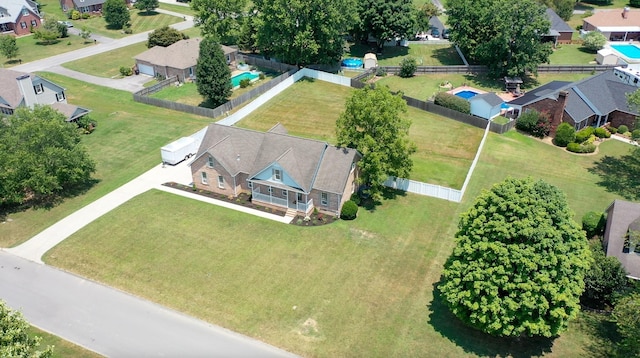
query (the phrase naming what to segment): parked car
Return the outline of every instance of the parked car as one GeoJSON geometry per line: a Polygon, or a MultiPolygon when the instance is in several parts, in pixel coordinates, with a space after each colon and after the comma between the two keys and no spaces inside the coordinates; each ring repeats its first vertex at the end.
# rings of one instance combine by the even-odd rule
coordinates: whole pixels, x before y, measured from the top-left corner
{"type": "Polygon", "coordinates": [[[438,38],[440,36],[440,32],[438,28],[433,28],[431,32],[431,36],[435,38],[438,38]]]}
{"type": "Polygon", "coordinates": [[[442,34],[443,35],[441,35],[443,39],[448,39],[449,37],[450,31],[447,29],[443,29],[442,34]]]}
{"type": "Polygon", "coordinates": [[[64,25],[68,28],[70,28],[74,26],[70,21],[58,21],[58,23],[64,25]]]}

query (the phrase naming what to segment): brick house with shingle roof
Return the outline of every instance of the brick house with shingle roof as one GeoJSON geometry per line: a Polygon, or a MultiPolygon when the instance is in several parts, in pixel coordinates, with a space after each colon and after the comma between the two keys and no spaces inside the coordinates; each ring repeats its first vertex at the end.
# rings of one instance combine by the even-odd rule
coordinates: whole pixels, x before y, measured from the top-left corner
{"type": "Polygon", "coordinates": [[[572,38],[574,31],[552,8],[546,8],[546,15],[550,23],[550,27],[549,34],[545,35],[544,37],[553,41],[554,45],[571,43],[572,38]]]}
{"type": "Polygon", "coordinates": [[[18,36],[30,34],[32,28],[35,29],[41,26],[42,20],[41,16],[38,10],[37,4],[33,1],[29,0],[2,0],[0,3],[0,35],[12,34],[18,36]]]}
{"type": "Polygon", "coordinates": [[[631,236],[640,234],[640,204],[621,200],[616,200],[606,209],[607,219],[603,243],[606,256],[612,256],[618,258],[628,274],[629,277],[640,281],[640,241],[636,237],[635,241],[631,236]]]}
{"type": "Polygon", "coordinates": [[[333,214],[339,214],[343,204],[355,190],[358,174],[357,163],[362,157],[355,149],[336,147],[325,142],[288,135],[284,127],[278,124],[267,132],[262,132],[214,123],[208,127],[194,161],[190,164],[194,184],[197,188],[235,197],[242,192],[251,193],[253,202],[273,207],[291,209],[304,214],[311,212],[314,208],[333,214]]]}

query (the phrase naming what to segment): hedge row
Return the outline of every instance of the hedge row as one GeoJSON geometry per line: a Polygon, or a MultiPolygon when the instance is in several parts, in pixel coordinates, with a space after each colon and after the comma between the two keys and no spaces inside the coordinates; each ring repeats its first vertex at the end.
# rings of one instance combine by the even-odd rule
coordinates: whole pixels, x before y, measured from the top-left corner
{"type": "Polygon", "coordinates": [[[454,110],[467,114],[470,114],[470,103],[466,100],[460,97],[444,92],[438,92],[434,99],[434,103],[441,106],[454,110]]]}

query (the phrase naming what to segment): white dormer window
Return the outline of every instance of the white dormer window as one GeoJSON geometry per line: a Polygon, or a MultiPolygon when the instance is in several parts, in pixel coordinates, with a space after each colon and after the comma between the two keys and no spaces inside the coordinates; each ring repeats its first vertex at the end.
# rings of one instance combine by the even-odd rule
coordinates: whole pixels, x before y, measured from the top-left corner
{"type": "Polygon", "coordinates": [[[207,167],[212,168],[215,166],[215,162],[213,157],[211,156],[209,156],[207,160],[207,167]]]}
{"type": "Polygon", "coordinates": [[[29,13],[28,9],[24,8],[23,11],[23,16],[28,16],[29,14],[29,13]]]}
{"type": "Polygon", "coordinates": [[[272,179],[275,181],[282,181],[282,170],[280,169],[273,169],[272,175],[272,179]]]}
{"type": "Polygon", "coordinates": [[[59,102],[61,102],[65,100],[65,96],[64,92],[59,92],[61,93],[56,93],[56,100],[59,102]]]}
{"type": "Polygon", "coordinates": [[[38,84],[33,87],[36,94],[40,94],[44,92],[44,89],[42,83],[38,84]]]}

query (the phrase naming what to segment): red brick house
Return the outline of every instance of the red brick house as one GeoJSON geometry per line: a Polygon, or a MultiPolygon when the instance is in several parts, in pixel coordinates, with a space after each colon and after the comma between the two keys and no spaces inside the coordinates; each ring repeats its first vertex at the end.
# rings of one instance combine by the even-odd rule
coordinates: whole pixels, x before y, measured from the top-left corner
{"type": "Polygon", "coordinates": [[[30,0],[2,0],[0,3],[0,34],[12,34],[18,36],[30,34],[32,29],[39,28],[42,24],[42,19],[37,7],[36,3],[30,0]]]}
{"type": "MultiPolygon", "coordinates": [[[[59,0],[62,10],[66,12],[70,10],[76,10],[82,13],[97,12],[101,12],[103,5],[107,0],[59,0]]],[[[131,5],[131,0],[123,0],[127,5],[131,5]]]]}
{"type": "Polygon", "coordinates": [[[213,123],[208,128],[194,160],[190,165],[194,184],[197,188],[235,197],[242,192],[251,194],[253,202],[305,214],[309,213],[315,208],[321,211],[333,214],[339,214],[344,202],[348,200],[356,189],[358,174],[357,163],[362,156],[354,149],[336,147],[325,142],[288,135],[283,127],[278,124],[267,132],[261,132],[213,123]]]}
{"type": "Polygon", "coordinates": [[[507,103],[520,114],[532,109],[542,112],[546,112],[550,117],[553,135],[558,125],[563,122],[570,123],[577,130],[590,126],[600,127],[609,122],[616,128],[623,124],[630,128],[634,127],[635,119],[639,114],[627,104],[626,93],[631,93],[638,89],[637,87],[624,83],[614,74],[613,69],[576,82],[554,81],[528,92],[524,95],[507,103]]]}

